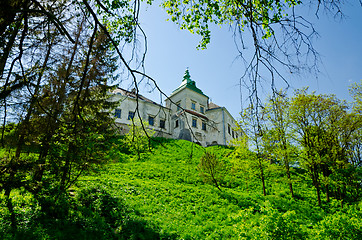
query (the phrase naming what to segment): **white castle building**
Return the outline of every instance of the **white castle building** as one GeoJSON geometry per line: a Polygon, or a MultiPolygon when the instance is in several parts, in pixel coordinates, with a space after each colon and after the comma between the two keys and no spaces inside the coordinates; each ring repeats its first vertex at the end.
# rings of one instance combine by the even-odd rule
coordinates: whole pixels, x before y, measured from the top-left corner
{"type": "Polygon", "coordinates": [[[142,121],[148,122],[148,127],[155,131],[155,136],[178,139],[183,139],[194,142],[203,146],[216,145],[229,145],[231,140],[240,136],[239,132],[235,131],[236,126],[236,122],[232,116],[225,107],[221,107],[209,101],[209,97],[196,87],[195,81],[191,80],[188,69],[186,71],[181,84],[176,90],[175,89],[166,100],[166,106],[163,106],[141,95],[136,95],[135,91],[129,91],[119,88],[114,91],[114,100],[118,100],[120,103],[119,107],[115,109],[114,113],[115,121],[120,127],[121,135],[128,132],[132,123],[132,119],[140,117],[142,121]]]}

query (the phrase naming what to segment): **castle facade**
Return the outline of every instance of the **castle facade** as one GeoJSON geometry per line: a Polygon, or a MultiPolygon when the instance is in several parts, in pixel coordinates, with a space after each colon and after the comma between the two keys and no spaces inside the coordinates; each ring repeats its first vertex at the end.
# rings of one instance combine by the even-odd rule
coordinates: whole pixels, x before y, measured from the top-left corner
{"type": "Polygon", "coordinates": [[[203,93],[196,85],[195,81],[191,80],[190,75],[187,69],[180,86],[172,92],[170,96],[166,99],[166,106],[161,105],[133,91],[129,91],[119,88],[114,91],[113,99],[120,102],[114,113],[115,121],[120,127],[121,135],[128,132],[133,118],[140,118],[143,122],[148,122],[147,127],[155,131],[155,136],[178,139],[183,139],[194,142],[203,146],[218,145],[229,145],[231,140],[239,137],[240,133],[236,130],[236,122],[232,115],[229,113],[225,107],[221,107],[211,102],[208,96],[203,93]]]}

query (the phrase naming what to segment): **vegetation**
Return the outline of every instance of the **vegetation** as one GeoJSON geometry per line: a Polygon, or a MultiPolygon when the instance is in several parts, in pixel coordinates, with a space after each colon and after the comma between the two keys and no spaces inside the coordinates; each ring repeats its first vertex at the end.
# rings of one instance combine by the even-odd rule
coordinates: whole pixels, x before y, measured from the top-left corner
{"type": "MultiPolygon", "coordinates": [[[[243,139],[243,144],[232,147],[214,146],[205,148],[187,141],[151,138],[152,154],[146,153],[131,153],[122,145],[113,145],[112,154],[119,157],[105,165],[101,165],[81,177],[66,194],[57,197],[56,202],[48,206],[39,203],[38,198],[28,193],[22,188],[12,192],[13,206],[18,226],[16,231],[12,232],[10,227],[11,215],[4,201],[1,201],[1,235],[3,239],[127,239],[359,239],[362,235],[362,220],[360,185],[356,189],[359,193],[356,199],[348,197],[348,192],[344,192],[345,197],[341,199],[332,195],[327,202],[325,188],[320,192],[322,205],[318,205],[317,193],[313,189],[314,183],[310,178],[308,169],[294,164],[289,167],[290,178],[293,183],[294,197],[290,193],[283,162],[269,161],[266,169],[267,185],[267,194],[263,196],[258,166],[252,163],[253,151],[247,148],[243,139]],[[222,177],[216,178],[218,186],[204,178],[213,181],[210,174],[206,174],[209,168],[208,161],[213,162],[222,177]]],[[[123,141],[123,138],[113,138],[112,142],[123,141]]],[[[3,190],[0,197],[4,200],[6,197],[3,190]]]]}
{"type": "MultiPolygon", "coordinates": [[[[305,49],[315,61],[316,53],[311,44],[311,38],[315,33],[309,22],[294,14],[297,7],[311,1],[164,1],[163,5],[174,20],[182,27],[202,35],[201,48],[210,41],[209,23],[235,25],[240,34],[246,29],[250,30],[255,52],[246,67],[251,83],[251,105],[244,114],[240,126],[245,136],[234,143],[235,148],[219,147],[202,148],[189,142],[143,137],[144,124],[134,125],[129,135],[116,137],[110,112],[117,103],[109,101],[109,92],[119,78],[116,73],[132,80],[138,94],[138,85],[144,78],[154,81],[141,71],[144,58],[138,59],[137,51],[139,31],[144,38],[140,42],[147,42],[138,22],[138,17],[141,1],[57,0],[42,1],[32,0],[5,0],[0,2],[0,113],[1,121],[0,136],[0,238],[5,239],[235,239],[243,238],[272,239],[327,239],[361,239],[361,108],[361,83],[351,87],[354,103],[348,104],[333,96],[310,94],[304,88],[289,98],[281,92],[276,91],[265,107],[261,107],[256,86],[261,78],[259,69],[263,66],[274,76],[284,79],[277,69],[275,61],[290,72],[305,68],[303,62],[313,63],[308,56],[302,62],[300,50],[305,49]],[[274,25],[281,28],[281,39],[275,34],[274,25]],[[305,33],[305,29],[312,29],[312,33],[305,33]]],[[[340,12],[341,1],[318,1],[317,7],[322,6],[340,12]]]]}
{"type": "MultiPolygon", "coordinates": [[[[360,134],[362,129],[361,108],[361,83],[351,86],[352,104],[341,101],[332,95],[320,95],[308,93],[307,89],[298,90],[290,98],[280,90],[277,96],[268,99],[264,108],[250,106],[245,111],[239,125],[242,137],[234,141],[232,147],[216,146],[205,148],[187,141],[156,138],[151,138],[153,131],[142,132],[147,125],[135,124],[129,133],[122,137],[111,134],[111,129],[97,127],[91,114],[86,122],[90,128],[62,127],[53,129],[54,133],[45,146],[42,140],[46,136],[39,130],[39,135],[24,135],[25,146],[17,159],[19,125],[26,123],[8,124],[2,129],[4,146],[0,150],[2,161],[0,219],[0,232],[2,239],[214,239],[360,239],[362,235],[361,187],[362,175],[360,134]],[[78,152],[70,152],[76,145],[78,152]],[[44,146],[48,151],[44,157],[44,146]]],[[[36,126],[42,118],[32,118],[28,120],[36,126]]],[[[65,107],[62,119],[68,117],[65,107]]]]}
{"type": "Polygon", "coordinates": [[[221,191],[222,191],[219,185],[219,182],[223,180],[223,173],[224,168],[222,162],[217,158],[215,154],[207,152],[201,157],[200,164],[198,165],[198,169],[205,182],[208,182],[213,184],[221,191]]]}

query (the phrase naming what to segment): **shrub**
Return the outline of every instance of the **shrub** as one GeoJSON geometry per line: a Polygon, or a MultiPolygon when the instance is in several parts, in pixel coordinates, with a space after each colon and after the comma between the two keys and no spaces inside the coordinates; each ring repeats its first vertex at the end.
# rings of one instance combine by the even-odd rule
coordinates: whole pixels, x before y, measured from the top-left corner
{"type": "Polygon", "coordinates": [[[356,207],[350,206],[347,211],[339,211],[332,215],[328,215],[321,221],[317,224],[313,230],[313,239],[343,239],[354,240],[362,239],[362,212],[356,207]]]}
{"type": "Polygon", "coordinates": [[[78,205],[78,209],[84,214],[86,218],[94,218],[92,219],[103,218],[104,222],[108,224],[110,228],[116,228],[120,221],[124,213],[124,207],[122,203],[118,198],[114,197],[104,188],[100,186],[92,186],[92,187],[84,189],[78,193],[76,198],[78,205]]]}
{"type": "Polygon", "coordinates": [[[306,234],[301,230],[295,211],[287,211],[284,213],[280,212],[275,208],[271,204],[268,200],[261,207],[260,213],[255,212],[253,207],[242,210],[231,218],[238,223],[235,224],[236,228],[234,230],[236,235],[238,235],[240,239],[298,239],[306,239],[306,234]]]}
{"type": "Polygon", "coordinates": [[[198,169],[200,173],[205,182],[214,184],[220,191],[222,191],[219,185],[222,180],[223,182],[223,179],[225,175],[224,166],[222,162],[217,158],[215,154],[207,152],[201,157],[200,162],[199,166],[198,164],[198,169]]]}

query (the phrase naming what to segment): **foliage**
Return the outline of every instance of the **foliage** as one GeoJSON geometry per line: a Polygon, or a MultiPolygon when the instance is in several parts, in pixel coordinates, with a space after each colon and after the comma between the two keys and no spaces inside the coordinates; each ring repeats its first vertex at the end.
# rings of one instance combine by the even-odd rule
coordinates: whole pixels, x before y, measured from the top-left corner
{"type": "MultiPolygon", "coordinates": [[[[338,99],[333,95],[318,95],[314,93],[309,94],[307,89],[296,90],[293,97],[288,97],[283,91],[275,92],[275,96],[268,99],[265,107],[256,107],[252,105],[245,109],[239,124],[240,129],[243,133],[243,138],[234,141],[235,149],[232,155],[233,174],[244,179],[246,185],[256,177],[261,180],[264,196],[267,191],[267,184],[273,187],[269,180],[270,178],[281,177],[288,186],[291,196],[295,198],[294,183],[298,180],[293,177],[295,170],[307,172],[308,181],[311,181],[316,192],[318,204],[322,205],[321,193],[325,194],[326,202],[330,201],[332,196],[336,199],[348,202],[355,201],[361,197],[360,192],[360,144],[355,141],[361,130],[361,115],[355,112],[356,103],[352,106],[338,99]]],[[[354,95],[358,93],[358,87],[354,86],[354,95]]]]}
{"type": "MultiPolygon", "coordinates": [[[[335,210],[335,202],[341,205],[361,201],[361,143],[360,85],[352,86],[351,92],[355,101],[351,112],[347,111],[349,106],[333,96],[309,94],[304,90],[297,91],[294,97],[273,105],[274,109],[291,114],[263,117],[258,96],[254,96],[252,104],[243,115],[245,139],[238,143],[230,159],[216,149],[203,157],[204,149],[191,143],[161,140],[153,142],[141,134],[144,124],[133,125],[129,134],[115,143],[105,141],[113,137],[112,120],[107,110],[116,106],[108,98],[118,65],[116,52],[126,74],[132,79],[137,91],[137,75],[146,76],[137,70],[143,62],[134,61],[135,49],[131,50],[128,62],[120,50],[127,44],[137,42],[139,1],[70,1],[5,0],[0,5],[0,86],[1,148],[0,152],[1,232],[5,239],[68,238],[144,238],[148,239],[167,238],[201,239],[210,238],[228,239],[240,237],[233,227],[238,224],[238,218],[231,218],[232,214],[242,211],[251,217],[245,219],[249,224],[239,226],[245,234],[256,232],[265,238],[302,238],[316,232],[321,236],[342,237],[327,225],[331,222],[351,230],[351,238],[360,237],[360,215],[335,210]],[[197,170],[200,158],[199,170],[223,170],[223,181],[228,188],[221,193],[200,182],[197,170]],[[277,163],[284,163],[289,186],[293,180],[298,191],[296,199],[288,202],[277,163]],[[125,161],[108,165],[93,175],[88,170],[114,157],[121,159],[141,158],[145,161],[125,161]],[[318,204],[322,206],[321,196],[326,195],[325,207],[334,208],[334,214],[315,206],[315,194],[309,190],[312,185],[317,191],[318,204]],[[291,153],[295,148],[297,164],[291,172],[291,153]],[[67,190],[79,183],[75,197],[67,190]],[[264,197],[256,194],[261,179],[264,197]],[[98,181],[103,186],[87,187],[91,181],[98,181]],[[154,154],[143,154],[154,146],[154,154]],[[349,222],[344,215],[353,216],[349,222]],[[311,227],[298,219],[306,220],[311,227]]],[[[167,1],[162,3],[174,20],[184,28],[203,36],[199,47],[205,47],[210,40],[209,23],[234,24],[240,32],[249,29],[254,42],[255,54],[247,68],[251,73],[252,93],[257,93],[255,84],[261,77],[259,73],[260,64],[270,71],[274,83],[274,75],[282,77],[273,64],[274,59],[291,72],[304,67],[300,60],[300,49],[317,56],[310,42],[315,30],[309,35],[304,32],[311,24],[293,13],[296,7],[308,1],[167,1]],[[274,29],[275,23],[283,30],[282,39],[278,38],[274,29]]],[[[318,1],[317,6],[329,5],[339,11],[340,1],[318,1]]],[[[221,177],[209,173],[218,188],[221,177]]]]}
{"type": "Polygon", "coordinates": [[[221,192],[220,183],[221,181],[222,183],[225,173],[224,167],[221,161],[217,158],[215,154],[207,152],[201,157],[200,162],[198,166],[198,171],[200,172],[200,176],[205,180],[203,181],[214,184],[221,192]]]}
{"type": "Polygon", "coordinates": [[[236,145],[236,149],[234,156],[237,159],[241,159],[244,170],[248,168],[247,172],[252,173],[253,176],[257,176],[261,182],[263,194],[265,197],[267,194],[267,179],[272,171],[273,165],[271,165],[270,153],[266,149],[263,142],[265,133],[265,121],[260,115],[259,109],[254,107],[251,105],[243,111],[241,120],[239,122],[239,127],[244,135],[242,139],[238,139],[233,143],[236,145]]]}
{"type": "Polygon", "coordinates": [[[254,24],[262,27],[263,31],[260,33],[262,38],[269,38],[274,32],[272,25],[283,21],[288,15],[286,10],[302,3],[301,1],[289,0],[284,2],[278,1],[240,1],[236,2],[226,1],[206,1],[202,0],[198,1],[175,1],[169,0],[163,2],[163,6],[171,17],[171,20],[180,24],[180,28],[189,30],[191,33],[195,33],[203,37],[198,47],[206,48],[206,46],[210,41],[209,23],[220,24],[230,24],[234,23],[239,25],[242,32],[249,26],[254,24]]]}
{"type": "Polygon", "coordinates": [[[249,185],[251,185],[251,183],[252,179],[258,176],[258,171],[257,167],[256,154],[249,150],[249,144],[246,136],[244,136],[241,138],[236,142],[233,143],[236,144],[235,150],[232,154],[231,162],[233,167],[232,169],[235,176],[243,179],[243,185],[246,186],[246,190],[249,191],[249,185]]]}
{"type": "MultiPolygon", "coordinates": [[[[346,177],[345,170],[350,168],[349,156],[348,152],[351,150],[351,137],[360,127],[357,120],[352,113],[347,112],[348,107],[346,103],[338,100],[335,96],[308,94],[305,89],[296,92],[295,96],[291,100],[291,118],[294,131],[298,136],[296,140],[301,153],[299,158],[301,166],[308,170],[310,177],[317,192],[319,205],[321,204],[320,195],[321,188],[325,189],[327,201],[329,201],[331,187],[337,192],[344,188],[339,183],[345,184],[349,181],[344,181],[340,182],[331,180],[346,177]]],[[[350,174],[350,181],[354,183],[354,174],[350,174]]]]}
{"type": "Polygon", "coordinates": [[[295,164],[296,155],[298,154],[297,148],[292,144],[294,137],[293,132],[291,126],[290,109],[289,104],[290,106],[289,100],[282,91],[275,93],[275,96],[271,97],[268,101],[267,105],[263,110],[264,115],[267,120],[266,126],[266,130],[263,135],[263,143],[264,147],[273,160],[273,161],[278,163],[282,165],[284,169],[286,180],[288,182],[290,193],[294,197],[293,187],[290,170],[291,165],[295,164]]]}
{"type": "Polygon", "coordinates": [[[353,109],[355,113],[360,114],[362,113],[362,81],[361,79],[360,83],[355,83],[351,85],[349,90],[351,95],[352,96],[354,101],[353,102],[353,109]]]}
{"type": "Polygon", "coordinates": [[[136,155],[137,155],[139,161],[141,158],[141,153],[144,153],[151,150],[150,141],[150,137],[154,136],[155,131],[149,128],[148,127],[148,123],[146,122],[142,122],[138,119],[134,120],[133,120],[132,124],[129,125],[130,129],[128,133],[121,139],[120,144],[127,149],[129,153],[136,155]]]}
{"type": "Polygon", "coordinates": [[[240,211],[236,214],[232,216],[234,220],[238,220],[237,221],[235,232],[238,234],[240,239],[306,239],[306,233],[302,231],[296,212],[294,210],[290,210],[283,213],[274,207],[272,205],[268,200],[262,204],[259,215],[256,219],[254,216],[254,208],[248,208],[240,211]]]}
{"type": "MultiPolygon", "coordinates": [[[[235,160],[231,153],[239,148],[216,146],[205,148],[187,141],[156,138],[151,141],[153,154],[145,155],[142,161],[111,162],[83,176],[72,189],[69,196],[58,201],[59,214],[55,217],[43,214],[37,199],[25,192],[13,191],[14,206],[20,226],[15,236],[11,234],[8,228],[10,220],[5,201],[0,201],[1,215],[1,233],[4,239],[22,239],[26,238],[37,239],[66,239],[70,236],[77,239],[272,239],[320,239],[330,236],[342,236],[335,232],[334,224],[346,228],[345,234],[353,239],[360,237],[361,218],[358,203],[341,207],[339,199],[324,203],[323,208],[317,206],[311,183],[301,170],[292,168],[296,196],[292,199],[286,189],[287,185],[284,180],[279,181],[280,175],[269,175],[269,189],[267,197],[260,193],[260,179],[250,176],[248,184],[249,191],[246,191],[244,178],[235,177],[235,172],[226,170],[224,181],[231,178],[233,183],[224,187],[222,192],[211,186],[202,182],[199,176],[198,166],[205,151],[213,153],[226,166],[235,160]]],[[[137,156],[129,154],[129,158],[137,156]]],[[[2,193],[1,200],[6,197],[2,193]]]]}
{"type": "Polygon", "coordinates": [[[362,232],[361,221],[362,217],[361,210],[353,206],[348,206],[347,210],[338,212],[332,215],[326,216],[323,220],[319,222],[315,228],[313,240],[314,239],[358,239],[362,236],[362,232]]]}
{"type": "Polygon", "coordinates": [[[112,44],[105,29],[99,29],[98,24],[90,20],[88,11],[76,1],[52,1],[44,2],[19,0],[12,3],[6,2],[12,14],[1,17],[0,29],[2,36],[0,67],[0,79],[1,137],[1,145],[6,149],[0,160],[1,172],[0,185],[5,191],[7,205],[11,214],[11,223],[13,230],[17,228],[16,214],[13,208],[11,192],[20,188],[36,197],[43,206],[42,210],[46,211],[46,206],[53,205],[52,209],[58,205],[56,196],[63,196],[68,189],[84,171],[99,163],[104,162],[108,146],[104,140],[113,134],[111,130],[113,119],[105,109],[113,109],[117,103],[109,101],[109,92],[113,87],[107,86],[116,79],[117,59],[114,55],[115,51],[110,48],[112,44]],[[78,8],[68,7],[72,4],[77,4],[78,8]],[[7,132],[10,126],[14,128],[7,132]]]}
{"type": "MultiPolygon", "coordinates": [[[[232,32],[236,48],[235,54],[241,59],[243,64],[240,81],[240,85],[245,86],[249,92],[248,101],[255,108],[263,106],[260,97],[260,92],[264,92],[265,86],[269,83],[271,90],[275,93],[279,84],[283,84],[288,89],[291,77],[303,73],[319,74],[319,67],[321,60],[318,50],[314,46],[314,41],[318,36],[316,25],[312,18],[316,16],[319,18],[321,12],[336,18],[343,18],[344,14],[343,7],[346,2],[325,0],[314,1],[302,0],[286,0],[282,1],[264,0],[240,0],[236,1],[224,0],[164,0],[161,5],[169,15],[169,19],[177,24],[180,28],[202,37],[197,48],[205,49],[211,40],[211,30],[216,31],[214,25],[225,26],[232,32]],[[315,10],[315,14],[308,14],[306,9],[315,10]]],[[[353,1],[357,6],[361,5],[361,1],[353,1]]]]}

